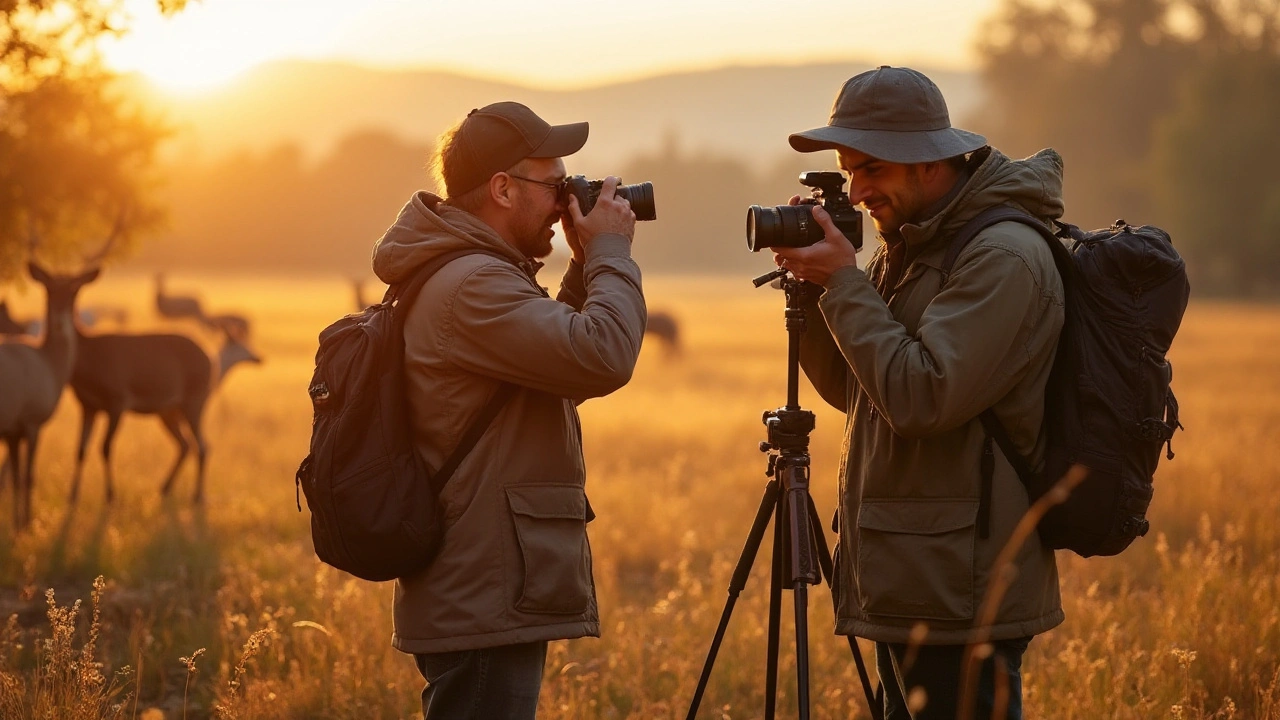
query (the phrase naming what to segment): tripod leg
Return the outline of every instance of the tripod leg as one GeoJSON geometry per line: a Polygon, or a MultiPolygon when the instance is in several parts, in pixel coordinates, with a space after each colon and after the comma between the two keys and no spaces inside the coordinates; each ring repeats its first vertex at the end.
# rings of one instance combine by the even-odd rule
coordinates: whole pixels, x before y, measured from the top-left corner
{"type": "MultiPolygon", "coordinates": [[[[856,640],[855,636],[847,636],[850,647],[873,720],[882,720],[883,710],[882,702],[878,702],[880,697],[879,690],[873,690],[869,675],[856,640]]],[[[819,560],[824,575],[830,586],[835,580],[833,562],[817,510],[810,495],[809,500],[809,509],[810,523],[814,531],[819,560]]]]}
{"type": "Polygon", "coordinates": [[[873,691],[869,675],[861,654],[856,638],[850,634],[847,638],[868,703],[870,713],[873,720],[883,720],[883,700],[882,689],[878,688],[873,691]]]}
{"type": "Polygon", "coordinates": [[[797,686],[799,710],[799,720],[809,720],[809,682],[807,620],[807,583],[802,580],[796,582],[793,593],[797,654],[797,686]]]}
{"type": "Polygon", "coordinates": [[[823,576],[827,580],[829,587],[834,581],[833,563],[832,556],[827,544],[821,521],[811,495],[807,496],[810,525],[813,529],[820,568],[823,576]]]}
{"type": "Polygon", "coordinates": [[[786,514],[783,507],[784,502],[781,497],[777,503],[774,530],[773,560],[771,576],[767,654],[766,665],[765,720],[773,720],[776,710],[779,652],[782,577],[784,570],[784,558],[786,551],[784,525],[786,521],[786,514]]]}
{"type": "Polygon", "coordinates": [[[704,693],[717,655],[738,597],[745,586],[771,516],[775,513],[779,495],[780,486],[778,480],[774,479],[767,484],[765,492],[730,583],[727,600],[712,644],[710,648],[686,720],[694,720],[704,693]]]}

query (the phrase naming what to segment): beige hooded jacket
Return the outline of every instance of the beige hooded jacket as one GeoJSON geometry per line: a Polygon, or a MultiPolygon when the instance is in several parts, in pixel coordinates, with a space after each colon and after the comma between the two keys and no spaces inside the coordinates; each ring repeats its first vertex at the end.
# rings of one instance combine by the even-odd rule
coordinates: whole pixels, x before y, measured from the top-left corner
{"type": "MultiPolygon", "coordinates": [[[[1064,318],[1063,289],[1048,245],[1032,228],[1008,221],[983,230],[960,255],[949,277],[940,269],[948,244],[965,222],[990,206],[1013,204],[1046,221],[1061,216],[1061,157],[1050,149],[1018,162],[986,147],[971,160],[969,179],[944,207],[922,224],[903,226],[900,237],[881,245],[868,269],[845,268],[834,273],[818,303],[827,328],[813,322],[803,339],[802,366],[824,399],[848,414],[841,462],[835,590],[837,632],[885,642],[907,642],[914,637],[928,644],[962,644],[974,639],[980,605],[992,588],[994,561],[1028,507],[1027,491],[996,446],[988,538],[979,535],[980,470],[985,434],[977,415],[991,406],[1016,444],[1036,466],[1043,461],[1044,392],[1064,318]]],[[[1016,571],[997,606],[994,621],[980,630],[991,640],[1035,635],[1057,625],[1063,620],[1054,555],[1033,535],[1016,554],[1016,571]]]]}
{"type": "Polygon", "coordinates": [[[639,270],[631,257],[628,238],[604,233],[588,243],[585,268],[571,262],[555,300],[534,280],[538,263],[525,259],[476,216],[445,204],[429,193],[417,192],[374,248],[373,269],[385,283],[400,282],[431,257],[467,248],[490,252],[454,259],[427,282],[406,319],[406,366],[417,447],[430,467],[439,467],[502,381],[520,386],[442,490],[446,529],[440,555],[424,572],[395,582],[393,646],[409,653],[434,653],[600,634],[586,524],[593,517],[585,493],[585,476],[577,402],[613,392],[628,382],[640,350],[646,315],[639,270]]]}

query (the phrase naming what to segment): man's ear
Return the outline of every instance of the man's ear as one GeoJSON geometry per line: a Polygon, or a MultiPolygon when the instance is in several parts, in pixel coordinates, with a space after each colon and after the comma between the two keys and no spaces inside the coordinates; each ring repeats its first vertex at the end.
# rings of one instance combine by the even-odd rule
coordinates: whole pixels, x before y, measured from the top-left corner
{"type": "Polygon", "coordinates": [[[513,207],[514,203],[512,196],[512,189],[513,183],[511,178],[504,172],[499,172],[494,174],[490,179],[488,184],[490,199],[500,207],[509,208],[513,207]]]}

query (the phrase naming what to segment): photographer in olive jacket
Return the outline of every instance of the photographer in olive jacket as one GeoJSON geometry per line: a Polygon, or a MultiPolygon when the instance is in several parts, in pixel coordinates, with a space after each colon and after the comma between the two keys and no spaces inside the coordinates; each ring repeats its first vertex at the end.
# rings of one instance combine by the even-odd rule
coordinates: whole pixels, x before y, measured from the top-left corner
{"type": "Polygon", "coordinates": [[[460,436],[504,383],[518,387],[440,493],[446,531],[439,554],[426,571],[395,582],[393,646],[414,656],[427,684],[422,697],[425,718],[534,718],[548,641],[600,635],[586,524],[594,517],[587,499],[577,402],[615,392],[629,380],[640,350],[646,315],[639,270],[630,253],[636,218],[627,201],[614,195],[618,178],[607,178],[597,203],[584,218],[576,199],[565,195],[565,157],[586,143],[588,123],[551,126],[520,103],[501,102],[475,110],[441,137],[433,164],[449,198],[416,192],[375,247],[372,267],[383,282],[397,284],[430,259],[468,248],[479,252],[452,260],[427,281],[407,316],[405,336],[408,389],[417,447],[427,464],[436,469],[460,442],[460,436]],[[535,281],[541,258],[550,254],[555,222],[561,221],[572,256],[555,299],[535,281]]]}
{"type": "Polygon", "coordinates": [[[944,99],[934,83],[914,69],[883,67],[850,78],[837,97],[827,126],[789,136],[797,152],[835,149],[850,180],[850,200],[866,209],[879,230],[881,243],[865,271],[857,266],[855,251],[820,207],[812,211],[826,238],[806,248],[776,248],[775,260],[798,277],[824,286],[816,303],[826,324],[811,321],[803,340],[801,365],[824,400],[848,414],[841,466],[835,596],[838,633],[875,640],[886,718],[956,718],[964,645],[989,640],[994,651],[981,665],[974,717],[1021,716],[1021,659],[1031,637],[1063,621],[1054,554],[1033,536],[1017,550],[1015,571],[998,603],[993,622],[981,627],[977,610],[995,582],[993,563],[1028,507],[1027,494],[1015,471],[984,431],[978,414],[991,407],[1023,455],[1038,466],[1043,460],[1044,393],[1064,318],[1063,289],[1049,246],[1033,228],[1007,221],[982,230],[960,255],[949,275],[941,268],[949,245],[965,222],[992,206],[1014,205],[1047,222],[1062,215],[1062,161],[1056,152],[1046,149],[1025,160],[1010,160],[976,134],[952,128],[944,99]],[[989,496],[982,489],[983,463],[992,468],[989,496]]]}

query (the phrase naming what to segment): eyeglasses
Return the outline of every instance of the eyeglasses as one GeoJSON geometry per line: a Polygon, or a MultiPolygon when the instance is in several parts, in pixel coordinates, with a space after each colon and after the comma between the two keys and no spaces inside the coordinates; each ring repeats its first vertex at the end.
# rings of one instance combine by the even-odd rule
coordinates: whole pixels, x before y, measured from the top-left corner
{"type": "Polygon", "coordinates": [[[552,188],[558,198],[563,195],[568,181],[564,179],[554,182],[546,181],[542,181],[513,174],[507,173],[509,177],[520,180],[552,188]]]}

